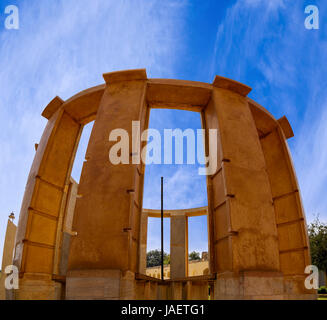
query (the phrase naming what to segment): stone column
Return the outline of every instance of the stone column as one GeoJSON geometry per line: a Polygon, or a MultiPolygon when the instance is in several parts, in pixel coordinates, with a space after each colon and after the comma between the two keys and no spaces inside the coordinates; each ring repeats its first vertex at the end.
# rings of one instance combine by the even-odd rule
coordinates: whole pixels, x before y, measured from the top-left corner
{"type": "Polygon", "coordinates": [[[212,98],[206,109],[206,123],[213,127],[219,128],[218,145],[218,163],[216,173],[210,176],[210,186],[212,194],[210,206],[212,211],[214,236],[213,242],[215,258],[215,269],[218,274],[215,291],[216,298],[254,298],[258,296],[280,296],[283,292],[283,280],[280,270],[278,243],[278,238],[270,186],[263,154],[255,124],[245,96],[251,89],[237,82],[216,76],[213,86],[212,98]]]}
{"type": "Polygon", "coordinates": [[[304,273],[305,267],[311,264],[310,249],[305,216],[303,209],[299,187],[289,151],[286,139],[292,136],[293,132],[287,119],[284,117],[275,122],[275,127],[260,135],[260,140],[262,148],[266,161],[266,167],[270,183],[271,191],[275,212],[278,235],[280,264],[280,270],[284,276],[284,299],[315,299],[316,290],[308,290],[304,285],[307,274],[304,273]]]}
{"type": "Polygon", "coordinates": [[[104,75],[106,85],[91,134],[79,185],[73,224],[73,229],[78,234],[72,238],[69,259],[66,286],[67,299],[135,299],[135,278],[134,273],[138,271],[139,260],[140,221],[142,206],[142,187],[143,172],[141,164],[132,164],[133,157],[137,156],[132,149],[132,121],[140,121],[140,132],[146,127],[148,112],[145,99],[147,84],[146,73],[144,69],[109,73],[104,75]],[[109,153],[111,149],[119,141],[109,141],[110,133],[116,129],[122,129],[128,133],[129,145],[129,164],[120,163],[114,164],[109,159],[109,153]]]}
{"type": "Polygon", "coordinates": [[[29,174],[21,209],[16,238],[14,264],[19,268],[20,276],[19,289],[15,291],[15,299],[23,300],[34,299],[60,299],[62,284],[54,281],[53,276],[57,274],[58,258],[58,231],[60,231],[60,224],[64,211],[66,203],[71,170],[82,127],[80,123],[65,111],[62,100],[56,96],[41,114],[49,120],[37,148],[34,160],[29,174]]]}
{"type": "Polygon", "coordinates": [[[170,220],[171,225],[170,232],[170,271],[171,279],[184,278],[188,276],[188,218],[183,214],[172,214],[170,220]]]}
{"type": "Polygon", "coordinates": [[[5,281],[7,274],[6,276],[5,269],[6,267],[13,264],[13,254],[15,242],[16,230],[17,228],[15,224],[10,220],[8,220],[3,249],[2,263],[0,279],[0,300],[5,300],[6,298],[5,281]]]}
{"type": "Polygon", "coordinates": [[[141,217],[140,230],[140,253],[139,268],[139,272],[143,274],[146,274],[146,269],[147,249],[147,239],[148,219],[148,214],[143,212],[142,213],[141,217]]]}

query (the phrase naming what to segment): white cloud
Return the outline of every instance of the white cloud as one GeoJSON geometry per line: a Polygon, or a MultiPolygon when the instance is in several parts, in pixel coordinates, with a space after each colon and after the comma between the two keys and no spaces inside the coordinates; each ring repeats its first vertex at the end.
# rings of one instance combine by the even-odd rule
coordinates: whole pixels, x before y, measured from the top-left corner
{"type": "Polygon", "coordinates": [[[240,0],[239,3],[241,3],[245,5],[245,6],[249,6],[256,7],[264,5],[269,10],[274,10],[285,7],[285,1],[283,0],[240,0]]]}
{"type": "MultiPolygon", "coordinates": [[[[326,69],[327,44],[323,35],[327,29],[322,23],[320,32],[310,32],[304,28],[304,20],[306,16],[304,12],[305,2],[253,0],[239,0],[226,11],[225,17],[218,26],[215,49],[215,54],[212,65],[212,72],[238,80],[252,86],[251,96],[274,114],[278,118],[284,114],[288,117],[295,133],[295,137],[289,140],[301,190],[306,214],[309,221],[314,213],[319,213],[322,219],[327,219],[327,200],[325,196],[327,183],[327,118],[326,69]]],[[[321,17],[326,13],[326,7],[319,6],[321,17]]]]}
{"type": "Polygon", "coordinates": [[[164,209],[185,209],[199,207],[207,205],[206,190],[206,177],[198,175],[198,168],[194,165],[180,165],[172,166],[168,165],[157,167],[153,166],[146,166],[145,181],[145,189],[144,194],[145,194],[143,206],[145,208],[156,209],[160,209],[160,176],[164,176],[164,209]],[[156,172],[158,177],[158,181],[151,181],[147,180],[147,176],[153,176],[151,170],[157,170],[156,172]]]}
{"type": "MultiPolygon", "coordinates": [[[[294,149],[294,158],[302,193],[308,220],[312,220],[315,215],[319,214],[321,220],[327,221],[327,201],[325,196],[327,187],[327,107],[327,95],[326,94],[322,102],[319,98],[313,106],[319,107],[322,111],[315,115],[308,113],[300,130],[294,149]]],[[[314,112],[313,107],[308,106],[308,109],[312,112],[314,112]]]]}

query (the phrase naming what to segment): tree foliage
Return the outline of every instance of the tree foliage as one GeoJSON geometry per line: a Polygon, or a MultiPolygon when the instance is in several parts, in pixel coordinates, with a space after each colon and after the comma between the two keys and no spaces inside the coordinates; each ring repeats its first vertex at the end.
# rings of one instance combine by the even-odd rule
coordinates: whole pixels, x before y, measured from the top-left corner
{"type": "Polygon", "coordinates": [[[170,254],[168,254],[164,253],[164,265],[169,265],[170,263],[170,254]]]}
{"type": "Polygon", "coordinates": [[[189,256],[189,260],[201,260],[200,255],[200,253],[195,251],[194,251],[190,253],[189,256]]]}
{"type": "MultiPolygon", "coordinates": [[[[147,252],[147,267],[161,266],[161,250],[157,249],[147,252]]],[[[164,263],[165,265],[170,263],[170,255],[165,252],[164,253],[164,263]]]]}
{"type": "Polygon", "coordinates": [[[317,266],[319,270],[323,270],[327,273],[327,223],[324,223],[319,220],[319,217],[317,217],[313,222],[309,224],[308,229],[309,238],[310,242],[310,247],[312,262],[312,264],[317,266]]]}

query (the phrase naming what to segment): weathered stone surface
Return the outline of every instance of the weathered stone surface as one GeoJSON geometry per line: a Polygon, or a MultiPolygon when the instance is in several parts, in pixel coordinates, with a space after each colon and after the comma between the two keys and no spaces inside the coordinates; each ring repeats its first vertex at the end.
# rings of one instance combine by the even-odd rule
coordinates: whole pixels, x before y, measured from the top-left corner
{"type": "Polygon", "coordinates": [[[188,274],[188,235],[187,216],[181,215],[176,214],[171,216],[170,220],[171,224],[170,231],[171,236],[170,239],[170,256],[171,260],[170,271],[170,278],[172,279],[185,278],[188,274]]]}
{"type": "Polygon", "coordinates": [[[8,219],[3,250],[2,261],[0,277],[0,300],[5,300],[6,298],[6,294],[5,283],[6,277],[5,270],[7,266],[12,265],[13,261],[13,253],[15,242],[16,231],[17,227],[16,226],[12,221],[8,219]]]}

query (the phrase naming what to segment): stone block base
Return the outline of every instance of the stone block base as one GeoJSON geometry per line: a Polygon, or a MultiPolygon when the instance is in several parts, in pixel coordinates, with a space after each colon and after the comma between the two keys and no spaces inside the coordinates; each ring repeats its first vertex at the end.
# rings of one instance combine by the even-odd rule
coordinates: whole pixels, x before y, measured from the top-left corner
{"type": "Polygon", "coordinates": [[[13,299],[18,300],[59,300],[63,298],[63,284],[59,283],[52,280],[50,275],[38,274],[29,274],[25,273],[23,278],[19,279],[19,290],[7,290],[7,299],[9,300],[13,299]]]}
{"type": "Polygon", "coordinates": [[[66,278],[66,299],[71,300],[77,299],[80,300],[110,300],[137,299],[137,287],[134,273],[129,271],[125,272],[118,270],[75,270],[73,271],[69,271],[66,278]]]}
{"type": "Polygon", "coordinates": [[[237,274],[230,272],[218,274],[215,282],[214,295],[214,300],[222,300],[226,299],[231,300],[237,300],[241,299],[250,300],[272,300],[303,299],[307,300],[316,299],[316,295],[314,291],[304,289],[304,277],[284,277],[282,273],[277,272],[255,271],[245,271],[237,274]]]}
{"type": "Polygon", "coordinates": [[[186,300],[208,300],[209,294],[208,284],[209,283],[205,282],[187,281],[184,285],[183,295],[183,299],[186,300]]]}
{"type": "MultiPolygon", "coordinates": [[[[144,279],[135,280],[135,274],[129,271],[125,272],[118,270],[75,270],[68,273],[66,280],[66,299],[97,300],[109,299],[112,300],[134,299],[157,300],[176,299],[180,300],[206,300],[209,298],[208,293],[209,282],[192,280],[180,281],[167,281],[163,282],[144,279]]],[[[211,290],[210,299],[220,300],[224,299],[235,300],[245,299],[246,300],[256,300],[313,299],[317,297],[314,291],[305,290],[304,285],[304,278],[301,276],[285,277],[281,272],[251,271],[236,273],[230,272],[218,274],[213,287],[210,281],[211,290]]]]}
{"type": "Polygon", "coordinates": [[[136,299],[155,300],[208,300],[208,295],[209,291],[207,282],[199,281],[168,281],[162,282],[152,281],[148,281],[136,280],[136,293],[137,291],[136,299]]]}

